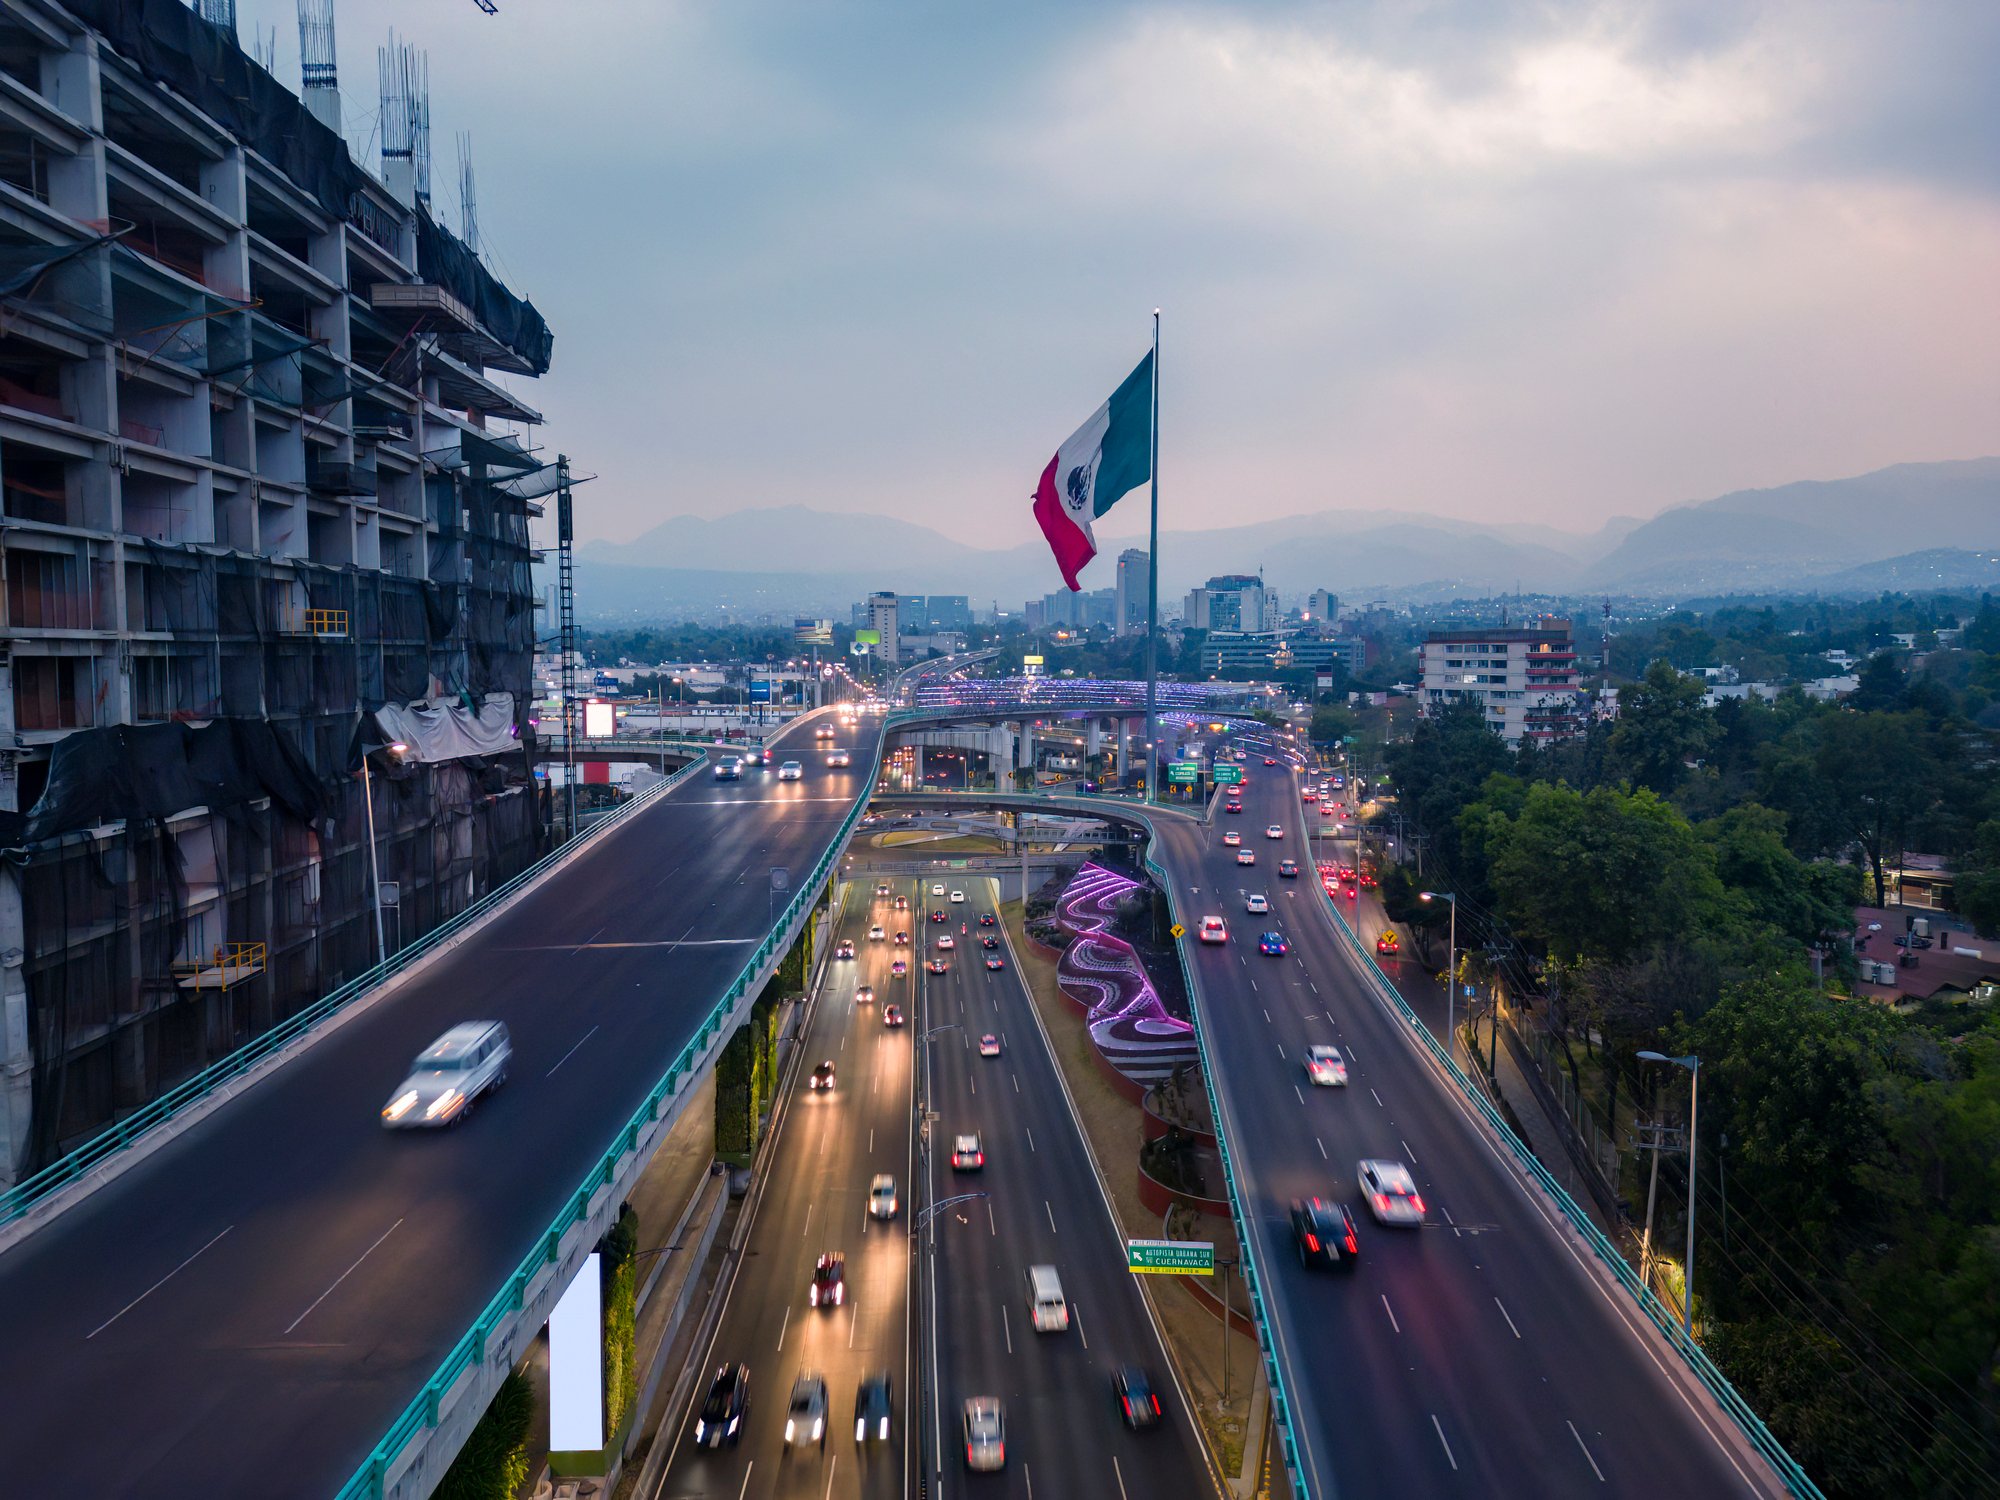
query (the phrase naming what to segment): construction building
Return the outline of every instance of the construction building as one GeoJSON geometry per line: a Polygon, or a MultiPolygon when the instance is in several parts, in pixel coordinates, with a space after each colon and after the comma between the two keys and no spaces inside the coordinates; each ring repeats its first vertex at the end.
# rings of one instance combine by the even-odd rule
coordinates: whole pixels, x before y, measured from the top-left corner
{"type": "Polygon", "coordinates": [[[1571,621],[1548,617],[1532,627],[1430,632],[1421,646],[1422,700],[1427,711],[1460,697],[1479,703],[1490,727],[1514,747],[1526,739],[1543,744],[1580,735],[1586,726],[1571,621]]]}
{"type": "Polygon", "coordinates": [[[239,50],[232,30],[168,3],[0,0],[0,634],[0,1186],[104,1129],[376,963],[378,941],[361,755],[394,742],[374,763],[372,825],[388,949],[412,941],[529,863],[546,842],[527,719],[535,628],[529,523],[556,480],[522,436],[540,417],[494,376],[545,373],[552,339],[538,311],[499,283],[430,210],[426,63],[403,48],[383,51],[379,171],[355,163],[341,137],[330,0],[302,0],[303,98],[239,50]]]}

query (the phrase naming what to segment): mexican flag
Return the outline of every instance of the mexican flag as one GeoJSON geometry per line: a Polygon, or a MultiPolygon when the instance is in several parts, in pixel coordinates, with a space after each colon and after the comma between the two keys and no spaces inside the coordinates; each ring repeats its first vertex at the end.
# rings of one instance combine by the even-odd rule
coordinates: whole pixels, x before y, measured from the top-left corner
{"type": "Polygon", "coordinates": [[[1034,499],[1034,515],[1050,545],[1068,588],[1079,591],[1078,572],[1097,554],[1091,524],[1129,491],[1152,477],[1154,355],[1150,352],[1088,421],[1065,441],[1044,469],[1034,499]]]}

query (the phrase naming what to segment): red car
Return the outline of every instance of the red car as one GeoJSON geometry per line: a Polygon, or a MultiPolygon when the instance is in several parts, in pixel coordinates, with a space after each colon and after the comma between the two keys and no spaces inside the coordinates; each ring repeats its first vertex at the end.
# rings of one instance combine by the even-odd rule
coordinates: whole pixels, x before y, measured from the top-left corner
{"type": "Polygon", "coordinates": [[[1378,955],[1390,956],[1400,954],[1400,944],[1398,936],[1393,930],[1386,930],[1377,937],[1375,946],[1378,955]]]}
{"type": "Polygon", "coordinates": [[[1278,763],[1275,758],[1269,757],[1265,757],[1263,763],[1266,767],[1275,767],[1278,763]]]}

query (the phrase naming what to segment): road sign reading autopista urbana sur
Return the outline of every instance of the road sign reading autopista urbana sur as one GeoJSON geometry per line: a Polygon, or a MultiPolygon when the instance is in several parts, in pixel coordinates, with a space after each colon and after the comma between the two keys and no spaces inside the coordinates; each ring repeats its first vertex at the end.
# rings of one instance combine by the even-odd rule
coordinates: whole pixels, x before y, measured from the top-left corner
{"type": "Polygon", "coordinates": [[[1214,1246],[1212,1242],[1157,1240],[1128,1240],[1128,1269],[1137,1274],[1186,1274],[1209,1275],[1215,1271],[1214,1246]]]}

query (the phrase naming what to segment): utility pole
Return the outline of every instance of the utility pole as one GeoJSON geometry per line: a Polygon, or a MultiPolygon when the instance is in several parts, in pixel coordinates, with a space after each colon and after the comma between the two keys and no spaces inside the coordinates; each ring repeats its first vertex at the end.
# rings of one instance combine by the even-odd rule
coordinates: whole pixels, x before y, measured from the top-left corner
{"type": "Polygon", "coordinates": [[[576,837],[576,688],[574,663],[576,644],[573,556],[573,499],[567,455],[557,456],[558,567],[558,594],[560,669],[560,685],[565,753],[566,840],[576,837]]]}

